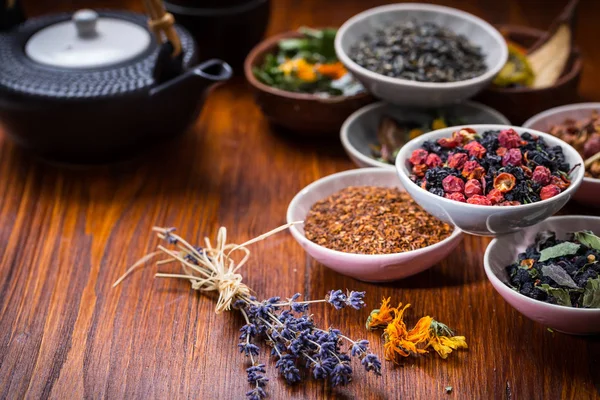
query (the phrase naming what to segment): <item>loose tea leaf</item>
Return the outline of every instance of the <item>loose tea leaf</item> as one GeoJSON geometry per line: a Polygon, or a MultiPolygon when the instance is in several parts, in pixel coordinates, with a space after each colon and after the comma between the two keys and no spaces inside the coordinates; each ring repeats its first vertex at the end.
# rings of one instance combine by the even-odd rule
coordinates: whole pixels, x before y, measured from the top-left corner
{"type": "Polygon", "coordinates": [[[590,279],[588,280],[583,294],[583,298],[582,303],[583,307],[592,308],[600,308],[600,277],[594,279],[590,279]]]}
{"type": "Polygon", "coordinates": [[[558,265],[554,264],[549,264],[551,265],[546,265],[542,267],[542,274],[554,280],[559,285],[577,289],[579,288],[572,278],[568,274],[563,268],[558,265]]]}
{"type": "Polygon", "coordinates": [[[588,247],[596,250],[600,250],[600,237],[596,236],[593,232],[589,231],[574,232],[575,239],[583,244],[588,247]]]}
{"type": "Polygon", "coordinates": [[[575,255],[582,245],[570,242],[564,242],[545,249],[540,252],[540,257],[539,262],[543,262],[551,259],[569,255],[575,255]]]}
{"type": "Polygon", "coordinates": [[[557,300],[557,304],[570,307],[572,306],[570,295],[569,291],[565,289],[557,288],[552,287],[547,284],[543,284],[536,287],[543,291],[552,296],[557,300]]]}

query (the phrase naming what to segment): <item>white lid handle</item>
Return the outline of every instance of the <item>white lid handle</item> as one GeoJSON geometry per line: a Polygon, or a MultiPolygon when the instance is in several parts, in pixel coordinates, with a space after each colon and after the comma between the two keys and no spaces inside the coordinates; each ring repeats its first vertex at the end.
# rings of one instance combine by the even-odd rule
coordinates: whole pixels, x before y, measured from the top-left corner
{"type": "Polygon", "coordinates": [[[92,37],[97,35],[96,27],[98,19],[98,13],[90,9],[83,9],[74,13],[72,18],[75,24],[77,30],[78,36],[83,37],[92,37]]]}

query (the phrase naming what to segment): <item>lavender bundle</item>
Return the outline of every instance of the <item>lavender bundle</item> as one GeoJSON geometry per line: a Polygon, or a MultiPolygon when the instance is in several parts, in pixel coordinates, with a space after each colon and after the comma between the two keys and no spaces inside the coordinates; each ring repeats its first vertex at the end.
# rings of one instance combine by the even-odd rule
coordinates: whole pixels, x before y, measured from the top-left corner
{"type": "Polygon", "coordinates": [[[247,379],[252,389],[245,394],[249,400],[266,399],[265,387],[268,381],[265,364],[259,363],[260,348],[256,345],[262,341],[271,347],[271,354],[276,360],[276,369],[289,385],[303,380],[303,371],[310,374],[316,379],[328,380],[332,386],[347,385],[352,379],[351,357],[358,358],[365,370],[380,375],[381,363],[377,356],[369,351],[369,342],[365,340],[353,340],[342,334],[339,330],[330,328],[326,330],[317,327],[311,315],[306,313],[311,303],[328,302],[337,310],[347,307],[358,309],[364,307],[364,292],[352,291],[345,293],[340,290],[330,291],[323,299],[308,301],[299,301],[299,292],[283,302],[280,297],[273,297],[267,300],[259,301],[242,281],[242,276],[237,272],[249,259],[250,253],[247,246],[288,228],[295,223],[289,223],[240,245],[226,244],[226,229],[222,227],[218,232],[216,247],[212,246],[210,240],[205,238],[205,247],[194,247],[174,233],[174,228],[152,228],[159,238],[174,249],[159,245],[156,251],[145,256],[130,268],[114,283],[113,288],[132,272],[162,253],[168,257],[156,263],[160,265],[175,262],[181,266],[184,274],[157,273],[155,277],[188,279],[193,289],[208,292],[219,292],[215,312],[219,313],[233,309],[241,313],[246,323],[241,329],[239,348],[252,364],[247,369],[247,379]],[[236,250],[243,253],[242,259],[236,262],[231,256],[236,250]],[[348,346],[343,351],[344,341],[348,346]]]}

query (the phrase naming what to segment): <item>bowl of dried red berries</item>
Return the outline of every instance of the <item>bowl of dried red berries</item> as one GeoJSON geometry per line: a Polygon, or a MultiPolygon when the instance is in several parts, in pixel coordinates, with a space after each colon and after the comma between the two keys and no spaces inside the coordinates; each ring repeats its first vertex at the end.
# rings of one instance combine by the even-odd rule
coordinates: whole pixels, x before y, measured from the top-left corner
{"type": "Polygon", "coordinates": [[[402,183],[414,200],[429,213],[474,235],[495,236],[516,231],[543,221],[562,208],[581,184],[584,175],[583,160],[575,149],[561,140],[551,135],[527,129],[502,125],[474,125],[470,127],[451,127],[428,133],[410,141],[401,149],[396,160],[396,168],[402,183]]]}
{"type": "Polygon", "coordinates": [[[485,272],[496,291],[513,307],[528,318],[558,331],[573,334],[589,334],[600,333],[600,236],[600,217],[582,216],[559,216],[549,218],[541,223],[511,234],[494,239],[487,248],[484,257],[485,272]]]}

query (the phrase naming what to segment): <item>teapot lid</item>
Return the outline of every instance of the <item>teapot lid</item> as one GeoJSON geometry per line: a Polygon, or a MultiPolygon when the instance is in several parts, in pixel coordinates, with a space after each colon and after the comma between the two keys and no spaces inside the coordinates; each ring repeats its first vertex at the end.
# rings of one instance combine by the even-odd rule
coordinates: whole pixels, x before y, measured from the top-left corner
{"type": "Polygon", "coordinates": [[[86,69],[112,66],[132,59],[138,56],[148,48],[152,41],[149,31],[139,24],[123,19],[108,17],[101,17],[93,10],[84,9],[75,12],[70,20],[59,22],[48,26],[33,34],[25,45],[25,54],[33,61],[48,66],[75,69],[86,69]]]}

